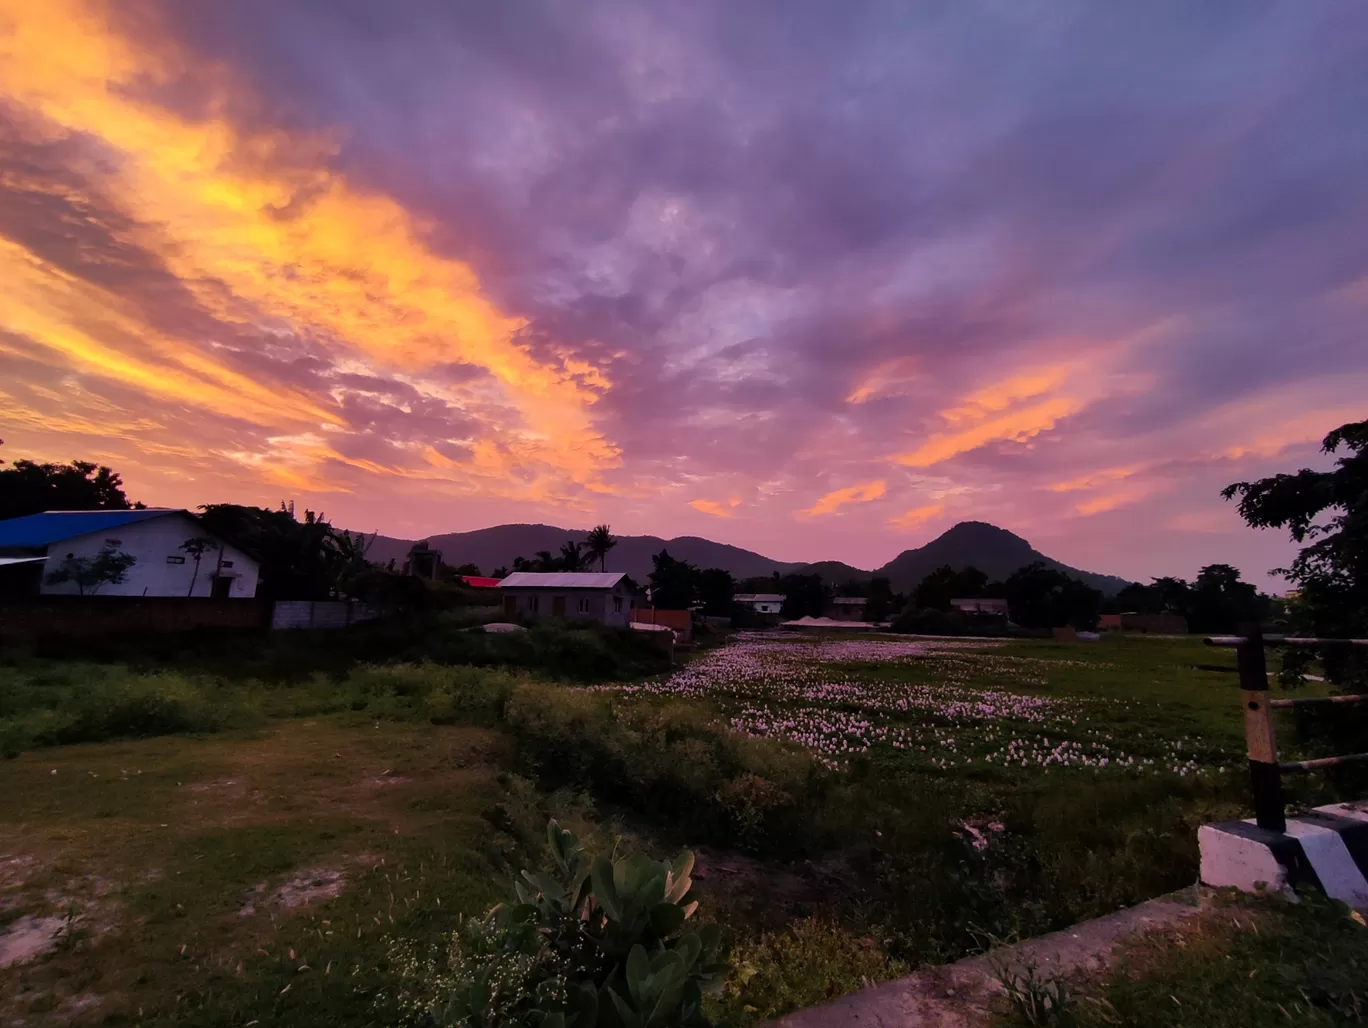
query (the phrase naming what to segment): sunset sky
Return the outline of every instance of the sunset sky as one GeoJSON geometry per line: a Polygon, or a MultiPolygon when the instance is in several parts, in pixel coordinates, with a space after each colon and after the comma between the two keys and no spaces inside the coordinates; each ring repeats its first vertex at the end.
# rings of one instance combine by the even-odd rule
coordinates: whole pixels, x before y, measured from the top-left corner
{"type": "Polygon", "coordinates": [[[1217,493],[1229,482],[1326,462],[1316,442],[1339,423],[1368,417],[1368,7],[1352,2],[989,0],[923,3],[366,0],[0,0],[0,459],[92,459],[116,467],[133,497],[157,505],[296,500],[348,527],[410,537],[518,521],[721,539],[786,560],[838,559],[872,568],[964,519],[990,520],[1072,565],[1141,579],[1229,561],[1257,582],[1292,552],[1281,535],[1247,530],[1217,493]]]}

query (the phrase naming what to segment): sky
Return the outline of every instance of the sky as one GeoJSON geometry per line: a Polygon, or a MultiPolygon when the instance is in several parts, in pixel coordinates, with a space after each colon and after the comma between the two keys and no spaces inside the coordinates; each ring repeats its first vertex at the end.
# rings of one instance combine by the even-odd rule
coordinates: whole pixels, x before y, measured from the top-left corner
{"type": "Polygon", "coordinates": [[[131,496],[157,506],[294,501],[350,528],[412,538],[509,522],[612,526],[617,534],[703,535],[787,560],[835,559],[873,568],[964,519],[994,522],[1068,564],[1142,580],[1226,561],[1262,585],[1293,551],[1282,534],[1248,530],[1218,492],[1231,482],[1328,462],[1317,442],[1336,425],[1368,416],[1368,5],[1344,2],[975,0],[906,3],[371,0],[42,0],[0,0],[0,458],[99,461],[121,471],[131,496]]]}

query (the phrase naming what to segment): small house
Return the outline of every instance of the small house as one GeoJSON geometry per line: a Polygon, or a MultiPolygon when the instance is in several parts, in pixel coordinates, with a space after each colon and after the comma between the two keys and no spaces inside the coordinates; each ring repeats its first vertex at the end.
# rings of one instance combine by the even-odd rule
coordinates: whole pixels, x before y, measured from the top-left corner
{"type": "Polygon", "coordinates": [[[835,596],[827,603],[824,613],[825,617],[839,621],[864,621],[865,609],[868,601],[866,597],[835,596]]]}
{"type": "Polygon", "coordinates": [[[253,598],[257,590],[259,563],[245,552],[207,531],[200,521],[184,509],[156,508],[139,510],[52,511],[0,521],[0,554],[7,564],[28,572],[28,592],[48,595],[147,596],[212,597],[222,599],[253,598]],[[96,581],[80,585],[72,574],[63,581],[49,581],[64,565],[71,569],[88,568],[103,554],[117,555],[124,566],[120,581],[96,581]]]}
{"type": "Polygon", "coordinates": [[[733,595],[733,602],[737,604],[748,608],[756,613],[767,614],[780,614],[785,597],[781,594],[753,594],[739,593],[733,595]]]}
{"type": "Polygon", "coordinates": [[[1005,622],[1010,619],[1008,603],[1005,599],[995,598],[962,598],[950,600],[952,609],[974,619],[994,620],[1005,622]]]}
{"type": "Polygon", "coordinates": [[[505,616],[510,619],[537,620],[543,618],[560,618],[572,621],[596,621],[612,627],[628,628],[630,622],[631,596],[625,583],[626,573],[560,572],[544,573],[514,572],[499,582],[505,616]]]}

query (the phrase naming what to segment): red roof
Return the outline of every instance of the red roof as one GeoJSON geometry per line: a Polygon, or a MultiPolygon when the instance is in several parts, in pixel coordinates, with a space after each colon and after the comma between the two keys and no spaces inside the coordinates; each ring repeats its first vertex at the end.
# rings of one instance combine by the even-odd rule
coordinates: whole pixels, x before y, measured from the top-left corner
{"type": "Polygon", "coordinates": [[[476,588],[498,588],[500,584],[501,580],[497,578],[478,576],[468,576],[462,576],[462,581],[468,586],[476,588]]]}

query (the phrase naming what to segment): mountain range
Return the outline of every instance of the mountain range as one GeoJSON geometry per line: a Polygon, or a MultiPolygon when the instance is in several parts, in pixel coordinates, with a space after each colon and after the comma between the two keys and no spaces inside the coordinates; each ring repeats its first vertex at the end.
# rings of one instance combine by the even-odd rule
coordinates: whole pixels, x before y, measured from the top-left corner
{"type": "MultiPolygon", "coordinates": [[[[880,576],[888,577],[895,591],[909,593],[930,571],[947,564],[956,569],[974,565],[994,580],[1001,580],[1022,567],[1037,561],[1070,575],[1111,596],[1127,584],[1127,579],[1073,568],[1038,552],[1022,537],[986,522],[960,522],[922,547],[906,550],[879,569],[863,570],[834,560],[811,563],[777,561],[752,551],[698,537],[618,536],[615,548],[608,555],[608,570],[625,572],[643,583],[652,570],[651,557],[664,548],[676,559],[685,560],[701,568],[723,568],[738,579],[794,572],[817,573],[833,585],[880,576]]],[[[566,540],[584,541],[588,531],[537,524],[506,524],[478,530],[427,537],[430,547],[441,551],[446,564],[475,564],[487,573],[498,567],[510,567],[517,556],[531,558],[540,550],[557,553],[566,540]]],[[[414,541],[376,535],[367,554],[372,561],[402,563],[414,541]]]]}

